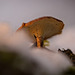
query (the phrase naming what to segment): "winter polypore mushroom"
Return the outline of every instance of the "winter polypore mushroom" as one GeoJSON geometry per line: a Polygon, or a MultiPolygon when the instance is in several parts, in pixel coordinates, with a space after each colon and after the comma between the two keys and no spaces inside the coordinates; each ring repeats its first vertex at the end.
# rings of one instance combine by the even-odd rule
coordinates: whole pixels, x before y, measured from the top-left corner
{"type": "Polygon", "coordinates": [[[43,47],[43,41],[57,34],[60,34],[61,33],[64,26],[64,23],[62,21],[52,17],[42,17],[31,21],[27,23],[23,23],[22,25],[18,30],[22,29],[23,28],[27,31],[28,31],[30,35],[34,37],[36,40],[36,46],[40,48],[41,47],[43,47]]]}

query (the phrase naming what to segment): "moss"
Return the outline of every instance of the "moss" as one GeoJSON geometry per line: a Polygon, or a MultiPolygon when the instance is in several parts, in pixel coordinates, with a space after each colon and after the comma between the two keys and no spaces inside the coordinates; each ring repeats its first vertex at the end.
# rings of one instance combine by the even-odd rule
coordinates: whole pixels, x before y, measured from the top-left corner
{"type": "Polygon", "coordinates": [[[69,67],[67,71],[65,71],[63,75],[75,75],[75,67],[73,66],[71,67],[69,67]]]}

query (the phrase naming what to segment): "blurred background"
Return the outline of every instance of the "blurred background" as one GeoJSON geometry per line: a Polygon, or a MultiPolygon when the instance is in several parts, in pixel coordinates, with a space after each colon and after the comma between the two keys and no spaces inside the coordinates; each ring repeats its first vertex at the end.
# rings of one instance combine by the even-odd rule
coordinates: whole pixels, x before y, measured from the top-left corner
{"type": "Polygon", "coordinates": [[[34,19],[45,16],[51,16],[59,19],[63,21],[65,25],[64,30],[63,28],[63,32],[62,34],[52,38],[53,39],[48,40],[50,41],[50,47],[48,48],[55,50],[53,49],[64,48],[69,48],[73,50],[75,53],[75,45],[74,47],[75,41],[75,33],[74,35],[75,31],[75,0],[0,0],[0,23],[7,23],[12,27],[13,31],[16,31],[22,24],[24,22],[26,23],[34,19]]]}

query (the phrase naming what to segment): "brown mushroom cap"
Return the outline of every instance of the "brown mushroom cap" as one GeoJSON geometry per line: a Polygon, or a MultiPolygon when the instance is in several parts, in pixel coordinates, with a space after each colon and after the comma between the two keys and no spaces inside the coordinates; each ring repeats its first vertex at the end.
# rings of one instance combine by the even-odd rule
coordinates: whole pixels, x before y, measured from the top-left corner
{"type": "Polygon", "coordinates": [[[35,35],[37,37],[42,37],[43,39],[47,39],[57,34],[60,34],[61,33],[64,26],[64,23],[62,21],[52,17],[41,17],[43,18],[39,18],[31,21],[21,26],[19,29],[23,28],[24,27],[33,37],[35,35]]]}
{"type": "Polygon", "coordinates": [[[35,35],[37,37],[42,37],[43,39],[47,39],[53,36],[53,35],[60,34],[61,33],[64,26],[64,23],[62,21],[52,17],[41,17],[43,18],[39,18],[29,22],[25,24],[25,30],[26,28],[31,35],[35,35]]]}

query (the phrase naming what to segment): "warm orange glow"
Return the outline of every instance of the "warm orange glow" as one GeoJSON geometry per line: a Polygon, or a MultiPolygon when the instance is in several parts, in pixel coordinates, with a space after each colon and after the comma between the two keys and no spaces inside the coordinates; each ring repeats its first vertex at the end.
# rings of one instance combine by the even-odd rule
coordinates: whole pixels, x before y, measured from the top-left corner
{"type": "Polygon", "coordinates": [[[17,29],[17,31],[22,29],[25,25],[25,23],[23,23],[22,26],[17,29]]]}

